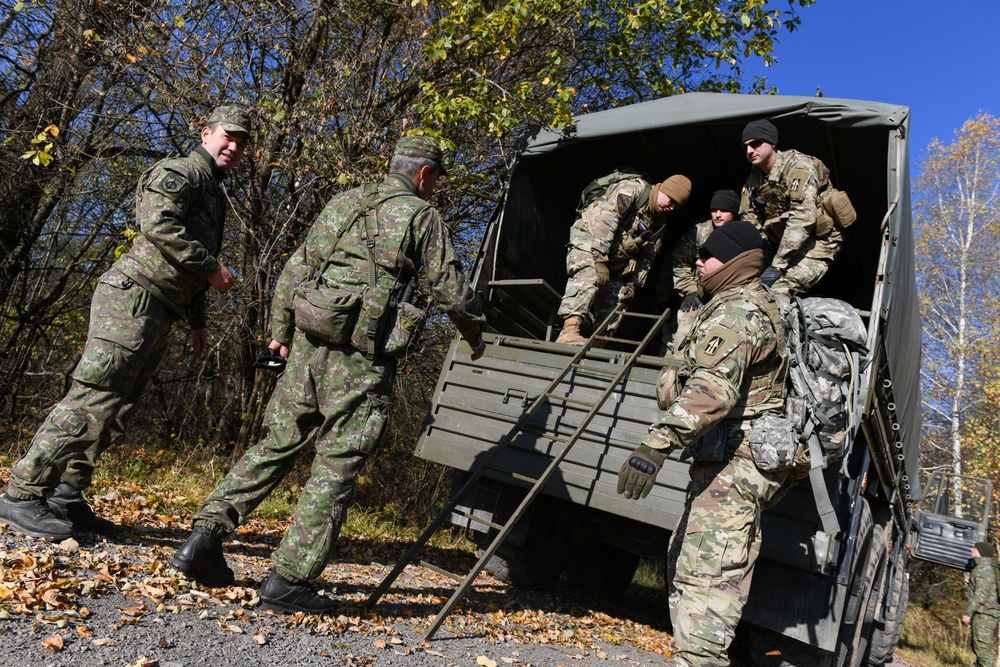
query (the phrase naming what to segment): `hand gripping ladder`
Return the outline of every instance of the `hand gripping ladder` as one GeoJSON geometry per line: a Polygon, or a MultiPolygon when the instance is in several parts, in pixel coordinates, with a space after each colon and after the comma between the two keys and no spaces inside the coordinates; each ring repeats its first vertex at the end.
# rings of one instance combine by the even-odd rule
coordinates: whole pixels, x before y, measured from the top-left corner
{"type": "Polygon", "coordinates": [[[527,409],[486,458],[470,473],[466,481],[443,510],[434,519],[367,600],[367,607],[373,607],[453,512],[497,530],[497,534],[468,574],[464,578],[422,560],[418,564],[460,583],[458,587],[433,621],[425,636],[429,641],[505,540],[531,503],[552,476],[607,399],[627,374],[650,341],[657,336],[670,312],[669,308],[659,315],[628,312],[619,307],[606,318],[594,333],[527,409]],[[565,444],[537,480],[517,475],[518,479],[533,483],[523,500],[504,525],[496,524],[456,509],[458,502],[479,480],[488,469],[509,476],[513,474],[493,468],[492,464],[525,427],[533,414],[546,404],[565,405],[571,404],[589,410],[569,437],[546,432],[538,437],[565,444]],[[597,342],[634,346],[634,350],[613,376],[608,372],[607,386],[598,398],[593,402],[555,393],[556,389],[571,372],[578,369],[592,374],[596,369],[583,366],[581,362],[597,342]],[[623,316],[656,320],[641,342],[604,335],[610,324],[623,316]]]}

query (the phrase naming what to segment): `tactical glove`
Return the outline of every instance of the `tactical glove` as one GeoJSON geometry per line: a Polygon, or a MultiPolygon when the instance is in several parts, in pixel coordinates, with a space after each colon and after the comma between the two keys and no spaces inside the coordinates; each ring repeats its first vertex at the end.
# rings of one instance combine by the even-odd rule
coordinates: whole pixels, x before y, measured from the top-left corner
{"type": "Polygon", "coordinates": [[[266,348],[253,364],[254,367],[273,371],[280,373],[285,369],[287,363],[277,350],[270,348],[266,348]]]}
{"type": "Polygon", "coordinates": [[[654,449],[643,443],[635,449],[621,468],[617,487],[617,493],[624,494],[627,499],[636,499],[645,498],[653,487],[657,473],[659,472],[666,457],[666,451],[654,449]]]}
{"type": "Polygon", "coordinates": [[[610,281],[610,273],[606,264],[602,263],[595,263],[596,277],[596,284],[599,288],[604,286],[610,281]]]}
{"type": "Polygon", "coordinates": [[[683,312],[689,312],[698,309],[701,304],[700,299],[696,291],[685,296],[678,309],[683,312]]]}
{"type": "Polygon", "coordinates": [[[765,286],[770,287],[782,276],[783,272],[773,267],[767,267],[761,275],[760,279],[765,286]]]}

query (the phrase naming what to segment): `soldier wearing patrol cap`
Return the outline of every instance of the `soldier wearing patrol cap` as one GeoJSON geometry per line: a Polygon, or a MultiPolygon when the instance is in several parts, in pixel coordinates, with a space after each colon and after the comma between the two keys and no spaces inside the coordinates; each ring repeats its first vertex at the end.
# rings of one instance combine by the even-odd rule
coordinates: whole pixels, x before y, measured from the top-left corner
{"type": "MultiPolygon", "coordinates": [[[[604,193],[584,208],[570,230],[567,258],[568,279],[558,313],[563,320],[562,331],[555,342],[581,346],[588,340],[581,334],[581,327],[602,322],[618,305],[627,307],[638,289],[644,285],[649,271],[662,246],[667,213],[684,206],[691,194],[691,181],[684,175],[675,175],[654,186],[638,176],[612,182],[604,193]]],[[[621,323],[620,319],[610,324],[606,334],[612,337],[621,323]]]]}
{"type": "Polygon", "coordinates": [[[684,515],[668,547],[674,573],[671,583],[670,606],[677,666],[700,667],[729,665],[728,649],[748,595],[754,565],[759,551],[759,521],[762,508],[775,501],[789,477],[791,470],[766,471],[757,466],[748,440],[754,417],[779,414],[785,403],[789,353],[776,297],[763,288],[759,276],[764,263],[760,234],[750,222],[736,220],[714,230],[701,248],[697,262],[702,290],[708,300],[702,307],[683,352],[684,372],[676,374],[677,381],[660,379],[657,399],[665,414],[649,427],[648,437],[628,456],[619,473],[618,493],[639,501],[648,495],[670,450],[685,450],[681,458],[693,458],[684,515]]]}
{"type": "Polygon", "coordinates": [[[111,532],[116,526],[95,514],[80,493],[90,486],[96,459],[123,431],[123,422],[160,361],[173,323],[182,318],[190,325],[193,354],[200,355],[206,347],[206,290],[228,291],[234,283],[231,273],[219,260],[227,202],[222,179],[244,156],[252,128],[248,112],[238,105],[215,108],[200,133],[200,145],[187,157],[162,159],[140,177],[137,188],[135,225],[141,232],[127,253],[100,277],[92,301],[88,339],[67,395],[50,413],[36,433],[28,453],[13,466],[6,493],[0,498],[0,520],[18,532],[42,539],[64,539],[76,531],[111,532]]]}
{"type": "MultiPolygon", "coordinates": [[[[279,276],[272,305],[271,348],[288,361],[267,409],[268,434],[233,467],[195,514],[193,533],[172,558],[174,567],[209,586],[224,586],[235,580],[222,551],[222,538],[236,529],[291,469],[295,458],[309,444],[316,449],[310,477],[303,487],[294,518],[272,558],[272,571],[260,588],[260,598],[266,607],[288,612],[331,613],[336,609],[332,600],[316,593],[310,582],[320,576],[335,545],[350,504],[359,469],[376,450],[388,418],[396,357],[407,351],[390,345],[396,328],[387,325],[394,311],[401,320],[405,303],[397,297],[422,269],[432,296],[470,346],[473,362],[484,354],[482,307],[463,274],[448,228],[428,201],[443,167],[442,151],[435,141],[425,136],[406,136],[398,141],[386,180],[354,188],[331,199],[279,276]],[[337,304],[339,316],[321,325],[315,303],[337,304]]],[[[419,330],[422,320],[409,328],[419,330]]]]}

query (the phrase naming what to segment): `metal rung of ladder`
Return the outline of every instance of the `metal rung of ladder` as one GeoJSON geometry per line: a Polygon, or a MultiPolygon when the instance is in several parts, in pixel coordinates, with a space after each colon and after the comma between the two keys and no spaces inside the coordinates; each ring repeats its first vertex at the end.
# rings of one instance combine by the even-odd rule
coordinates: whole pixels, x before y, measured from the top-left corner
{"type": "MultiPolygon", "coordinates": [[[[430,640],[508,536],[534,499],[549,480],[610,395],[631,369],[647,345],[660,331],[670,311],[666,310],[658,316],[644,313],[631,313],[620,308],[612,312],[566,365],[523,413],[487,457],[469,474],[468,478],[441,512],[437,515],[365,602],[368,607],[374,606],[457,507],[457,503],[479,480],[488,469],[496,469],[491,465],[525,427],[532,415],[542,406],[554,400],[589,406],[589,410],[573,433],[565,439],[565,444],[538,478],[534,479],[507,472],[510,476],[533,483],[525,497],[496,535],[428,628],[425,639],[430,640]],[[584,401],[552,393],[572,370],[587,370],[579,363],[598,341],[612,341],[631,344],[636,346],[596,401],[584,401]],[[622,317],[636,317],[656,320],[641,342],[604,336],[611,323],[622,317]]],[[[457,576],[432,567],[435,571],[457,580],[457,576]]],[[[471,516],[474,521],[491,526],[495,525],[471,516]]]]}

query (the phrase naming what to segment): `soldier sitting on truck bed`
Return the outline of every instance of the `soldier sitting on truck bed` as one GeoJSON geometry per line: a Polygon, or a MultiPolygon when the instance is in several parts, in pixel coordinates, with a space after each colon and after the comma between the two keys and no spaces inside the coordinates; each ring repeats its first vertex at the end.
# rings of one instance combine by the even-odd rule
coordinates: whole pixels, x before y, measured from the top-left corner
{"type": "MultiPolygon", "coordinates": [[[[644,499],[653,487],[657,473],[671,450],[688,448],[681,457],[693,456],[684,516],[672,537],[669,552],[677,555],[669,600],[678,666],[729,666],[728,650],[748,596],[753,568],[759,552],[760,511],[778,498],[789,476],[789,468],[766,472],[765,451],[753,449],[750,442],[777,443],[771,432],[759,438],[758,423],[778,421],[785,401],[789,354],[777,301],[758,279],[765,262],[759,233],[751,223],[739,219],[713,231],[702,247],[697,265],[707,302],[701,309],[683,352],[684,370],[676,374],[687,382],[659,382],[657,402],[666,411],[621,467],[617,490],[628,498],[644,499]]],[[[794,442],[788,442],[782,452],[794,451],[794,442]]]]}
{"type": "Polygon", "coordinates": [[[818,159],[794,150],[777,150],[778,130],[769,120],[755,120],[746,125],[742,137],[742,144],[752,168],[743,190],[740,208],[741,217],[752,222],[771,245],[773,256],[761,277],[762,282],[780,295],[795,296],[806,294],[825,275],[840,249],[843,239],[841,231],[829,215],[823,215],[820,200],[831,188],[828,168],[818,159]]]}
{"type": "MultiPolygon", "coordinates": [[[[643,286],[651,266],[662,246],[666,213],[681,207],[687,202],[691,192],[691,181],[683,175],[675,175],[653,186],[637,173],[616,181],[616,173],[594,182],[608,181],[610,185],[591,202],[582,202],[579,216],[570,231],[567,260],[568,279],[558,314],[563,320],[562,331],[555,342],[582,346],[587,340],[581,333],[583,323],[600,323],[619,305],[628,306],[639,287],[643,286]]],[[[606,335],[614,335],[620,320],[609,325],[606,335]]]]}
{"type": "MultiPolygon", "coordinates": [[[[679,300],[678,313],[663,327],[663,346],[666,354],[673,354],[690,332],[702,302],[702,294],[696,264],[698,253],[712,231],[736,219],[740,203],[740,196],[732,190],[726,189],[714,192],[710,201],[710,218],[696,224],[677,240],[670,254],[672,272],[672,288],[679,300]]],[[[663,277],[669,279],[671,276],[664,270],[663,277]]]]}

